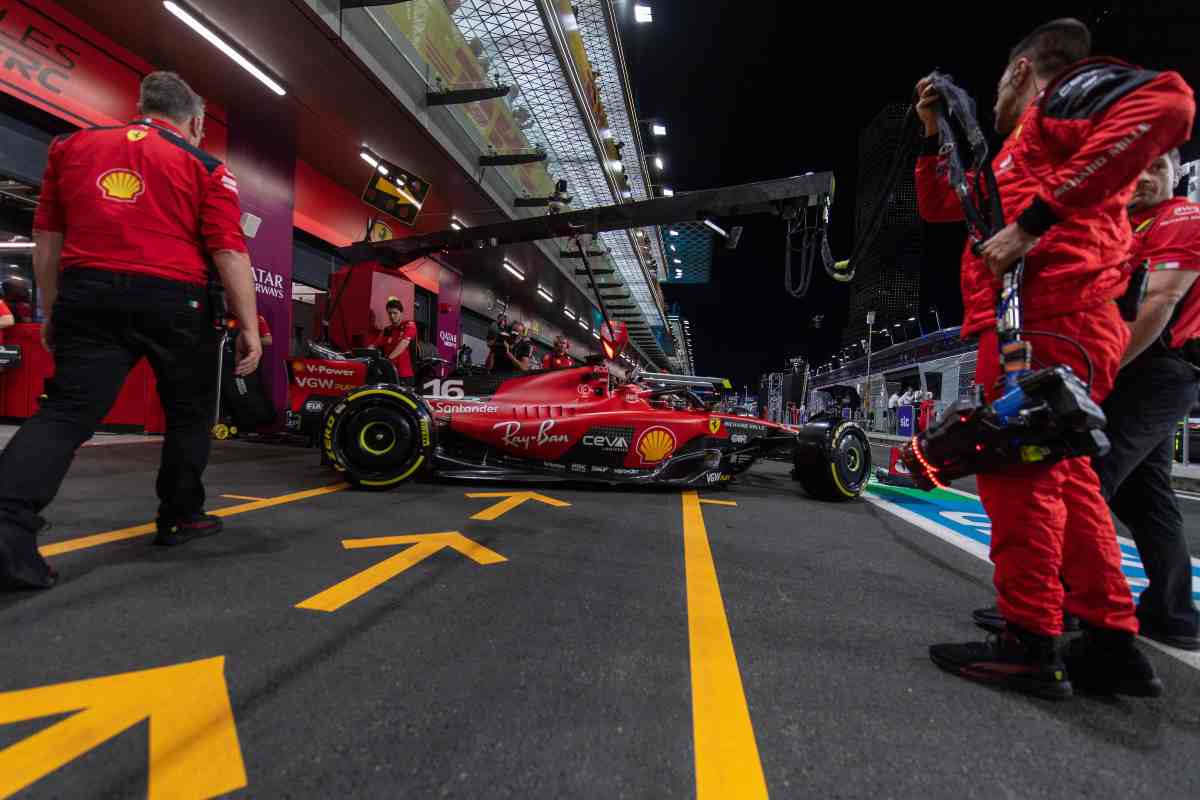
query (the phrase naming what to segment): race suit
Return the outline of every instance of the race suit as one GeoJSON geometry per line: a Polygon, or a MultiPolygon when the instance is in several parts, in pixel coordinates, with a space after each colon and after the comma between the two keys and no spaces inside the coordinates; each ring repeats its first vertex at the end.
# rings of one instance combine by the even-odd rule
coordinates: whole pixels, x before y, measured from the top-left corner
{"type": "MultiPolygon", "coordinates": [[[[1100,403],[1111,389],[1129,334],[1112,300],[1122,295],[1128,280],[1124,267],[1132,242],[1125,209],[1136,177],[1155,158],[1187,139],[1196,109],[1191,90],[1177,73],[1148,71],[1119,62],[1098,59],[1079,64],[1032,103],[993,161],[1004,217],[1040,239],[1027,257],[1022,298],[1025,329],[1067,336],[1085,348],[1092,362],[1091,396],[1100,403]]],[[[1049,466],[1030,465],[978,476],[979,493],[992,521],[991,555],[1000,611],[1007,620],[1037,635],[1060,635],[1064,609],[1099,627],[1137,632],[1131,596],[1122,574],[1116,535],[1095,474],[1084,459],[1068,459],[1049,466]]],[[[963,337],[980,336],[976,379],[992,402],[1001,372],[995,327],[995,310],[1001,286],[968,242],[962,258],[963,337]]],[[[931,223],[963,220],[961,204],[946,180],[934,138],[917,161],[916,176],[920,214],[931,223]]],[[[1080,349],[1060,339],[1031,335],[1036,366],[1066,364],[1086,379],[1090,371],[1080,349]]]]}

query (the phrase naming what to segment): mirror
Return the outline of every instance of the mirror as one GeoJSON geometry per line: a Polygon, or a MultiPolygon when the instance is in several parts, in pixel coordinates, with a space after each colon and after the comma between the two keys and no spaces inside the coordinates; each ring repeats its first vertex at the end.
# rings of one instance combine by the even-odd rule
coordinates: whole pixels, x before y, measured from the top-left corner
{"type": "Polygon", "coordinates": [[[611,361],[615,360],[624,352],[629,340],[626,323],[619,322],[606,322],[601,327],[600,332],[605,358],[611,361]]]}

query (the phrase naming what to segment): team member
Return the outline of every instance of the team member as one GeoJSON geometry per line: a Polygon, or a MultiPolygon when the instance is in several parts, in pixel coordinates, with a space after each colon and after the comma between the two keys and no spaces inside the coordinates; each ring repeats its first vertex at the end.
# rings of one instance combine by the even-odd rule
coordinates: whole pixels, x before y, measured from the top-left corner
{"type": "MultiPolygon", "coordinates": [[[[1153,159],[1185,140],[1196,110],[1191,92],[1177,73],[1155,73],[1110,60],[1081,63],[1090,53],[1090,32],[1077,20],[1059,20],[1038,28],[1014,48],[999,83],[995,112],[998,132],[1010,135],[993,162],[1007,226],[974,251],[970,241],[963,255],[964,336],[980,336],[977,379],[992,401],[1001,375],[994,315],[1002,275],[1021,257],[1027,257],[1022,299],[1026,326],[1070,338],[1087,351],[1093,366],[1092,395],[1101,402],[1110,390],[1129,336],[1112,300],[1122,294],[1128,281],[1122,268],[1132,243],[1125,211],[1134,180],[1153,159]]],[[[1008,623],[1002,635],[983,643],[935,645],[929,652],[938,666],[967,678],[1003,684],[1045,697],[1067,697],[1073,690],[1057,648],[1065,608],[1088,623],[1087,650],[1075,657],[1071,675],[1086,689],[1157,695],[1163,687],[1134,641],[1138,623],[1120,564],[1115,532],[1094,471],[1081,459],[1068,459],[1049,466],[1032,465],[977,476],[980,494],[993,525],[991,550],[1000,611],[1008,623]]],[[[928,81],[920,81],[918,110],[929,138],[916,170],[920,211],[929,222],[963,219],[958,199],[938,169],[934,91],[928,81]]],[[[1033,347],[1039,362],[1065,364],[1084,376],[1090,370],[1075,346],[1058,338],[1035,337],[1033,347]]]]}
{"type": "MultiPolygon", "coordinates": [[[[1191,562],[1177,501],[1170,482],[1175,427],[1196,402],[1200,375],[1188,352],[1200,344],[1200,290],[1195,289],[1200,268],[1200,206],[1171,195],[1180,173],[1180,154],[1175,150],[1155,160],[1138,179],[1129,212],[1135,240],[1130,266],[1146,263],[1151,271],[1147,296],[1138,316],[1113,389],[1104,405],[1112,450],[1092,463],[1113,513],[1132,530],[1150,584],[1139,598],[1137,613],[1141,635],[1186,650],[1200,650],[1200,617],[1192,600],[1191,562]]],[[[997,609],[978,609],[973,615],[978,623],[993,630],[1005,624],[997,609]]]]}
{"type": "Polygon", "coordinates": [[[523,322],[518,321],[513,323],[511,329],[513,339],[509,346],[510,358],[514,370],[523,372],[529,370],[531,365],[533,346],[527,335],[527,328],[523,322]]]}
{"type": "Polygon", "coordinates": [[[560,369],[574,367],[574,360],[569,353],[569,343],[565,337],[561,335],[555,338],[554,347],[554,351],[545,355],[542,360],[542,369],[560,369]]]}
{"type": "Polygon", "coordinates": [[[1183,530],[1183,522],[1170,481],[1175,428],[1197,401],[1200,378],[1200,291],[1196,275],[1200,274],[1200,205],[1171,196],[1180,174],[1180,154],[1176,150],[1158,159],[1139,177],[1130,207],[1130,219],[1134,232],[1133,264],[1147,263],[1150,270],[1149,289],[1136,321],[1114,388],[1104,405],[1112,451],[1092,462],[1114,514],[1131,529],[1149,581],[1136,606],[1141,635],[1186,650],[1200,650],[1200,616],[1192,600],[1191,560],[1183,530]]]}
{"type": "Polygon", "coordinates": [[[415,374],[412,357],[413,350],[417,335],[416,322],[403,320],[404,306],[397,297],[389,297],[386,308],[390,324],[381,333],[377,344],[386,356],[395,366],[402,385],[411,385],[415,374]]]}
{"type": "Polygon", "coordinates": [[[15,317],[12,311],[6,302],[0,298],[0,342],[3,342],[3,331],[11,327],[15,324],[15,317]]]}
{"type": "Polygon", "coordinates": [[[265,318],[259,313],[257,316],[261,343],[263,347],[271,346],[273,343],[273,337],[265,318]]]}
{"type": "Polygon", "coordinates": [[[34,264],[45,321],[42,341],[54,353],[55,369],[39,411],[23,425],[0,457],[0,581],[12,589],[52,587],[58,577],[37,552],[35,534],[44,523],[39,514],[55,496],[79,446],[88,440],[112,405],[130,369],[144,356],[154,369],[167,424],[158,481],[157,544],[172,545],[221,531],[221,519],[204,514],[203,474],[209,457],[211,419],[216,385],[217,334],[206,288],[210,258],[218,270],[234,314],[242,326],[236,370],[242,376],[255,370],[261,354],[250,265],[241,231],[236,178],[217,160],[198,148],[203,135],[204,103],[176,74],[157,72],[143,79],[139,101],[140,119],[126,126],[85,130],[53,141],[34,225],[34,264]]]}

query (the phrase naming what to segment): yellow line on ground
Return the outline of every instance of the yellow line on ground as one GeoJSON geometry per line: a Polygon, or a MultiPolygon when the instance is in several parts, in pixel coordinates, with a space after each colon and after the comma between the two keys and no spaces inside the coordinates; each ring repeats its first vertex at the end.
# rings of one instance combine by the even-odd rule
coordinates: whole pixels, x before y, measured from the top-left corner
{"type": "Polygon", "coordinates": [[[738,503],[735,501],[728,501],[708,499],[701,498],[699,503],[703,504],[732,507],[737,507],[738,503]]]}
{"type": "MultiPolygon", "coordinates": [[[[109,543],[135,538],[155,532],[156,526],[152,523],[77,538],[51,544],[38,548],[44,557],[49,557],[90,548],[109,543]]],[[[216,510],[209,512],[217,516],[226,517],[286,504],[338,492],[349,487],[346,483],[332,485],[261,500],[216,510]]]]}
{"type": "Polygon", "coordinates": [[[768,797],[764,775],[743,687],[698,495],[694,490],[683,494],[683,518],[696,774],[696,795],[699,800],[755,800],[768,797]]]}
{"type": "Polygon", "coordinates": [[[245,501],[262,501],[268,499],[259,497],[245,496],[229,494],[224,494],[219,496],[226,499],[242,500],[245,501]]]}

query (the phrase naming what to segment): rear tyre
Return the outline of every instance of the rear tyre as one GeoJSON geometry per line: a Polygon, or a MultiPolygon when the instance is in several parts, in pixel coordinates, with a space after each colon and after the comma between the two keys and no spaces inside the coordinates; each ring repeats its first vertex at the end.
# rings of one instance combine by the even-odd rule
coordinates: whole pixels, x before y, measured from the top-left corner
{"type": "Polygon", "coordinates": [[[376,491],[389,489],[415,477],[429,462],[433,449],[433,419],[423,401],[407,390],[392,384],[376,384],[352,390],[328,410],[322,426],[322,455],[355,487],[376,491]]]}
{"type": "Polygon", "coordinates": [[[869,480],[872,459],[870,442],[862,428],[852,422],[818,421],[801,427],[794,453],[794,467],[792,475],[810,496],[824,500],[843,501],[858,498],[865,489],[869,480]]]}

